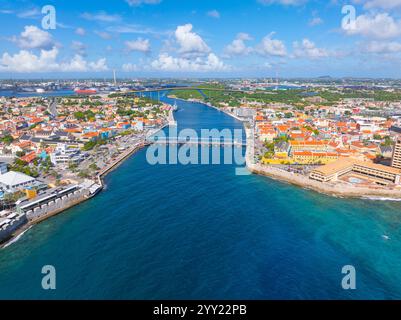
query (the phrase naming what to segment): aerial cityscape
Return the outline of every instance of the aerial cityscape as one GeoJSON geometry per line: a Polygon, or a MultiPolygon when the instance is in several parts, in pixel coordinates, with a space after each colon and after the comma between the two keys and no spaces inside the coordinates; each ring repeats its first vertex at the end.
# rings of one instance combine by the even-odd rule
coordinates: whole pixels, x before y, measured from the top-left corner
{"type": "Polygon", "coordinates": [[[376,300],[401,300],[401,71],[401,1],[326,1],[236,0],[232,1],[124,0],[101,2],[7,0],[0,3],[0,16],[4,21],[0,57],[0,299],[265,300],[376,300]]]}

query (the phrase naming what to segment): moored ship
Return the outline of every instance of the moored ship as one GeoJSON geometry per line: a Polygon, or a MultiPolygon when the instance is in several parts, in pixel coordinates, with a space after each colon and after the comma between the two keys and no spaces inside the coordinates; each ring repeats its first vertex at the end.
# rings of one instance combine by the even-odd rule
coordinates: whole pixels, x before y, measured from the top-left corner
{"type": "Polygon", "coordinates": [[[78,88],[74,89],[74,92],[78,94],[96,94],[97,92],[97,90],[93,88],[89,89],[83,89],[78,88]]]}

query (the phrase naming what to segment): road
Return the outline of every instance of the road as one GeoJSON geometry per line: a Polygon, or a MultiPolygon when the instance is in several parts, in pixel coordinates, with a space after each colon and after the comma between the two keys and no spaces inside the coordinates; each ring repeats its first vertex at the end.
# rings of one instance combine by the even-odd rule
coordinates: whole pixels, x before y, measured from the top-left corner
{"type": "Polygon", "coordinates": [[[53,98],[49,106],[49,111],[52,116],[52,117],[56,118],[58,114],[57,109],[57,99],[55,98],[53,98]]]}

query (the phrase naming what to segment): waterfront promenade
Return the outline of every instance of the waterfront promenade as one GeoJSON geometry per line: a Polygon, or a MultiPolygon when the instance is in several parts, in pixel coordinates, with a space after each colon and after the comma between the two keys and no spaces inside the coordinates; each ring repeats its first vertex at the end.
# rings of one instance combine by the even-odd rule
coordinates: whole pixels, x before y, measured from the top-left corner
{"type": "Polygon", "coordinates": [[[147,145],[147,143],[145,142],[140,142],[130,147],[121,154],[109,164],[102,168],[97,175],[97,180],[99,184],[103,187],[103,177],[120,165],[124,160],[139,150],[147,145]]]}

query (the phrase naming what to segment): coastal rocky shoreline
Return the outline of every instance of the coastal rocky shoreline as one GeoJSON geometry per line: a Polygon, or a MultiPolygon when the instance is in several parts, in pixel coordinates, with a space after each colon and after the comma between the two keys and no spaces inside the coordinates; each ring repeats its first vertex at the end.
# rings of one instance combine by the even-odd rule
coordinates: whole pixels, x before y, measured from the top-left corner
{"type": "Polygon", "coordinates": [[[335,185],[312,180],[307,177],[294,173],[288,172],[269,166],[265,166],[254,164],[249,164],[248,162],[247,167],[252,173],[265,176],[276,180],[284,182],[307,189],[331,196],[346,198],[368,198],[372,200],[401,200],[401,190],[390,190],[378,188],[364,188],[353,186],[348,186],[343,184],[335,185]]]}

